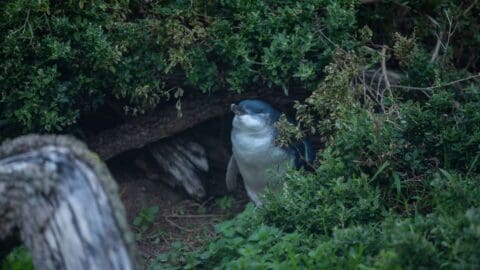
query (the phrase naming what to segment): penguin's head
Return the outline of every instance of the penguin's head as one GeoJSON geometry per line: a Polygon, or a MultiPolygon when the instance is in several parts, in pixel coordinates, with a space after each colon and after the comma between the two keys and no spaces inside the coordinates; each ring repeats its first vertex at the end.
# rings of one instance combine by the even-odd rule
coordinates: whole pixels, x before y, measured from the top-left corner
{"type": "Polygon", "coordinates": [[[266,128],[272,127],[274,123],[278,120],[280,116],[280,112],[274,108],[269,104],[263,101],[256,99],[248,99],[240,102],[240,103],[231,105],[231,110],[235,115],[233,121],[233,127],[244,130],[254,131],[258,130],[262,130],[266,128]]]}

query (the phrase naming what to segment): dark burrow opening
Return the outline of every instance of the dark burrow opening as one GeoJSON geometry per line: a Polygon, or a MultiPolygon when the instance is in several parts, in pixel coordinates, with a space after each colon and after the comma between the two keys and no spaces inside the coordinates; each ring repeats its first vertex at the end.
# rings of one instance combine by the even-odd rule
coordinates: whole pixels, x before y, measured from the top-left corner
{"type": "Polygon", "coordinates": [[[231,218],[243,210],[245,206],[249,201],[241,184],[236,191],[231,193],[227,192],[225,182],[225,174],[231,151],[230,135],[232,115],[225,115],[207,121],[173,136],[148,145],[140,149],[132,150],[117,156],[108,161],[107,165],[119,186],[119,193],[126,210],[128,222],[137,239],[139,261],[146,265],[159,254],[174,250],[180,246],[184,249],[193,250],[215,237],[215,224],[231,218]],[[193,195],[186,190],[185,185],[196,185],[192,182],[199,181],[205,191],[203,196],[193,195]],[[193,176],[194,180],[188,181],[182,181],[182,177],[193,176]],[[157,159],[165,159],[160,164],[157,159]],[[205,170],[205,160],[209,170],[205,170]]]}

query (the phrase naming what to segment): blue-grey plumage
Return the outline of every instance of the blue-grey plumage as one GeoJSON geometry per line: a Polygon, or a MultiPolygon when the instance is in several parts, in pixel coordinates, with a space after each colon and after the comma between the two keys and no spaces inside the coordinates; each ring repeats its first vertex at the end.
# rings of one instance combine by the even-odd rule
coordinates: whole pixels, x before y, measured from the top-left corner
{"type": "Polygon", "coordinates": [[[229,163],[227,171],[227,189],[232,190],[236,185],[237,170],[242,175],[247,193],[250,198],[257,206],[261,204],[259,195],[267,186],[273,190],[280,188],[278,180],[282,177],[289,167],[294,167],[298,168],[308,163],[313,163],[314,153],[311,144],[307,139],[300,141],[286,147],[280,147],[274,143],[278,134],[274,124],[279,120],[281,113],[266,102],[260,100],[253,99],[241,101],[238,105],[232,104],[231,109],[235,114],[232,125],[231,142],[232,140],[232,156],[229,163]]]}

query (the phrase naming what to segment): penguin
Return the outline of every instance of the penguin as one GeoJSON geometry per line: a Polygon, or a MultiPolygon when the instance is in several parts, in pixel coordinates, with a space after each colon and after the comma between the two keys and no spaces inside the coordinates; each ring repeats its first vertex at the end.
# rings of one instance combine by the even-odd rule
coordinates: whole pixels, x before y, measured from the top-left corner
{"type": "Polygon", "coordinates": [[[246,192],[252,202],[257,206],[261,206],[260,195],[267,187],[274,191],[278,190],[281,186],[279,181],[289,168],[299,168],[308,164],[312,164],[314,159],[314,151],[312,145],[306,138],[285,147],[281,147],[275,144],[278,132],[274,124],[280,119],[281,113],[269,104],[261,100],[255,99],[248,99],[231,105],[231,110],[234,114],[231,133],[232,153],[227,167],[226,180],[227,190],[232,191],[237,187],[238,175],[242,176],[246,192]]]}

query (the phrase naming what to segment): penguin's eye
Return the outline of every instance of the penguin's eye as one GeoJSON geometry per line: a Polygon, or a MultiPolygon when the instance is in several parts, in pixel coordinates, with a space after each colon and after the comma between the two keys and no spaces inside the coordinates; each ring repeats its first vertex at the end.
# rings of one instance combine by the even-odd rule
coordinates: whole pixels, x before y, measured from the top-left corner
{"type": "Polygon", "coordinates": [[[250,110],[252,114],[267,114],[264,110],[260,110],[256,109],[258,110],[250,110]]]}

